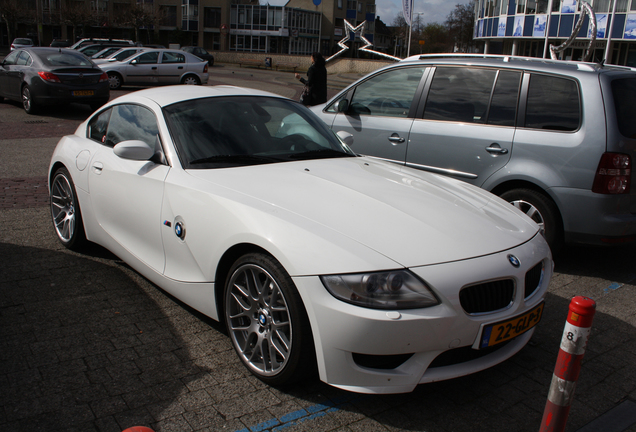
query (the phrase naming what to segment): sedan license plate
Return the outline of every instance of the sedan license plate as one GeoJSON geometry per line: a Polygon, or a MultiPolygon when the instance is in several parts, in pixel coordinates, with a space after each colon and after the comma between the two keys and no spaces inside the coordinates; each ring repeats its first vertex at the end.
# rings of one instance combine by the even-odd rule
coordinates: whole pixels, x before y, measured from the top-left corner
{"type": "Polygon", "coordinates": [[[73,96],[92,96],[94,95],[94,91],[90,90],[83,90],[81,91],[73,91],[73,96]]]}
{"type": "Polygon", "coordinates": [[[541,319],[544,306],[544,303],[541,304],[524,314],[508,320],[493,324],[487,325],[483,330],[479,348],[482,349],[507,341],[523,333],[537,325],[541,319]]]}

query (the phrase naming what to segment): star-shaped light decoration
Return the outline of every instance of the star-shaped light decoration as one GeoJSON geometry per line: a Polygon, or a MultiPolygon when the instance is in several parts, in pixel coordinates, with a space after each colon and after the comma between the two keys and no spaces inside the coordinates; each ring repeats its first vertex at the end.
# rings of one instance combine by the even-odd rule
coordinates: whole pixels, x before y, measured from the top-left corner
{"type": "Polygon", "coordinates": [[[345,30],[346,36],[342,40],[338,42],[338,46],[342,49],[327,59],[326,58],[326,62],[328,62],[335,58],[339,56],[344,52],[350,48],[345,44],[349,39],[349,33],[352,32],[354,33],[359,30],[360,32],[360,38],[365,45],[358,49],[361,51],[366,52],[378,55],[387,58],[398,61],[403,59],[396,57],[370,49],[374,45],[364,37],[364,33],[366,21],[364,21],[356,27],[354,27],[346,20],[344,20],[345,26],[345,30]]]}

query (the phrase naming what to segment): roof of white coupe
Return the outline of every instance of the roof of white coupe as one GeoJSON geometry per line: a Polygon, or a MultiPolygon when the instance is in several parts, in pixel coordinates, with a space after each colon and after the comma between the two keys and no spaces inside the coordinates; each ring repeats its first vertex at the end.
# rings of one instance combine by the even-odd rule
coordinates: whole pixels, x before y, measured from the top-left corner
{"type": "Polygon", "coordinates": [[[203,86],[176,85],[146,89],[124,95],[112,101],[117,103],[128,102],[143,102],[145,100],[151,100],[163,107],[179,102],[189,100],[209,97],[232,96],[265,96],[269,97],[284,98],[279,95],[263,91],[233,86],[203,86]]]}

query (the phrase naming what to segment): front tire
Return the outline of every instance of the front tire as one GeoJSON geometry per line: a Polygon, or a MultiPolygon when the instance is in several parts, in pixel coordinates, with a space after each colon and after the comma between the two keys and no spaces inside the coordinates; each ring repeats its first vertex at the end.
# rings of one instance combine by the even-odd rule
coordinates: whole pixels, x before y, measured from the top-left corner
{"type": "Polygon", "coordinates": [[[86,238],[83,225],[79,203],[74,185],[71,176],[65,168],[61,168],[56,171],[51,184],[50,195],[50,203],[52,220],[59,240],[66,248],[73,250],[77,250],[86,243],[86,238]]]}
{"type": "Polygon", "coordinates": [[[280,263],[268,255],[257,253],[249,253],[238,259],[231,268],[225,287],[225,320],[232,343],[239,357],[248,370],[262,381],[270,385],[288,384],[304,378],[315,369],[315,354],[309,322],[304,306],[292,280],[280,263]]]}
{"type": "Polygon", "coordinates": [[[512,189],[501,194],[500,197],[513,205],[535,221],[539,226],[541,231],[549,245],[553,253],[559,251],[563,244],[563,228],[559,211],[556,205],[550,198],[539,192],[531,189],[512,189]]]}

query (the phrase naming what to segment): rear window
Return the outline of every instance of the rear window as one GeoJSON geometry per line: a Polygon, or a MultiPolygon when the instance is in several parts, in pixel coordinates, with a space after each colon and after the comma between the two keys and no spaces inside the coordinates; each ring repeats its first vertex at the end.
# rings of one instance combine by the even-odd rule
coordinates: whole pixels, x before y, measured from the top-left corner
{"type": "Polygon", "coordinates": [[[58,66],[92,66],[92,62],[82,54],[78,54],[65,52],[50,52],[52,53],[40,54],[39,56],[43,63],[49,66],[57,67],[58,66]]]}
{"type": "Polygon", "coordinates": [[[25,45],[32,45],[33,43],[31,39],[21,38],[19,38],[14,40],[14,44],[25,45]]]}
{"type": "Polygon", "coordinates": [[[617,122],[619,130],[622,135],[629,138],[636,138],[636,104],[633,102],[636,101],[636,78],[629,78],[625,79],[617,79],[611,82],[617,122]]]}

